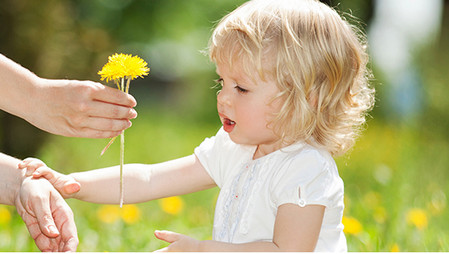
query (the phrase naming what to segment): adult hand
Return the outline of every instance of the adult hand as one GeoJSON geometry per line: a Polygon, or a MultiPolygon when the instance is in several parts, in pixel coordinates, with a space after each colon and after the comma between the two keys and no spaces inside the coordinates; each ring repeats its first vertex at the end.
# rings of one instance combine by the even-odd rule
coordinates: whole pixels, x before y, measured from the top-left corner
{"type": "Polygon", "coordinates": [[[80,191],[80,185],[73,177],[69,175],[65,175],[58,172],[49,168],[45,163],[40,160],[36,158],[27,158],[18,164],[18,170],[26,169],[25,176],[30,176],[33,178],[38,178],[42,177],[49,181],[58,192],[66,199],[75,197],[75,194],[80,191]]]}
{"type": "Polygon", "coordinates": [[[15,200],[15,205],[18,212],[21,216],[37,246],[42,251],[49,251],[53,252],[60,251],[76,251],[78,244],[78,240],[76,228],[72,211],[64,200],[48,181],[42,178],[38,179],[33,179],[27,176],[23,181],[19,192],[15,200]]]}
{"type": "Polygon", "coordinates": [[[129,119],[137,117],[136,111],[132,108],[136,106],[136,100],[130,95],[116,89],[95,82],[87,81],[63,80],[54,80],[38,78],[36,80],[37,84],[32,95],[24,95],[28,105],[28,109],[23,117],[32,124],[39,128],[54,134],[73,137],[102,138],[110,138],[118,135],[125,129],[131,126],[129,119]]]}

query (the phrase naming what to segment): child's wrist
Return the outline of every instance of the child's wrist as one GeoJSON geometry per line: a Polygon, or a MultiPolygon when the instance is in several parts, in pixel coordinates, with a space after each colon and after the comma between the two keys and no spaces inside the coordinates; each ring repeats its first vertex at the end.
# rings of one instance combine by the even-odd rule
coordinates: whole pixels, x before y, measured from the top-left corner
{"type": "MultiPolygon", "coordinates": [[[[82,199],[79,194],[80,194],[81,190],[81,187],[80,190],[72,194],[71,193],[69,197],[66,198],[72,198],[80,200],[82,200],[82,199]]],[[[76,174],[78,173],[70,173],[72,174],[68,174],[67,176],[72,178],[77,182],[79,183],[77,179],[76,178],[76,174]]]]}

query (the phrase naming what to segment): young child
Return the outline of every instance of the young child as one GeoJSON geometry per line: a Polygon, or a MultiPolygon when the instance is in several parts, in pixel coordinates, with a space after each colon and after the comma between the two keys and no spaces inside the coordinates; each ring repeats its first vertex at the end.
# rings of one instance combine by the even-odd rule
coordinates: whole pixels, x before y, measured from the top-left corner
{"type": "MultiPolygon", "coordinates": [[[[126,164],[124,174],[126,203],[135,203],[198,191],[218,186],[220,191],[216,207],[213,230],[213,240],[201,241],[174,232],[155,231],[156,237],[172,244],[163,250],[178,251],[347,251],[342,222],[343,210],[343,184],[332,156],[342,155],[351,148],[368,111],[373,107],[374,91],[368,86],[366,66],[368,59],[360,33],[326,5],[314,0],[253,0],[244,4],[223,18],[214,31],[209,46],[210,57],[216,65],[222,88],[217,97],[217,110],[223,126],[214,137],[207,139],[194,150],[194,155],[154,165],[126,164]]],[[[27,159],[20,166],[36,177],[45,177],[67,198],[71,197],[94,203],[119,203],[119,171],[117,167],[63,175],[48,168],[39,160],[27,159]]]]}

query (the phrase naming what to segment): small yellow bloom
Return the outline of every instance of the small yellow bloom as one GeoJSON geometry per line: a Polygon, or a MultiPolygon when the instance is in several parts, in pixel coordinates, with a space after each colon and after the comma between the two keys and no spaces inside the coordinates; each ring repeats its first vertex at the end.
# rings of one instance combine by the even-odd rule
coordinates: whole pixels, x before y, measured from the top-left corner
{"type": "Polygon", "coordinates": [[[172,197],[166,198],[159,200],[159,204],[163,211],[169,214],[175,215],[180,213],[183,210],[184,204],[183,200],[179,197],[177,196],[172,197]]]}
{"type": "Polygon", "coordinates": [[[120,212],[120,215],[124,222],[128,224],[133,224],[139,221],[141,213],[140,209],[135,205],[124,205],[120,212]]]}
{"type": "Polygon", "coordinates": [[[122,78],[126,78],[132,80],[138,77],[144,76],[148,74],[150,70],[147,66],[147,64],[144,60],[139,57],[125,54],[116,54],[108,57],[108,63],[104,65],[102,69],[97,73],[101,76],[101,80],[106,79],[107,83],[111,80],[118,80],[122,78]]]}
{"type": "Polygon", "coordinates": [[[5,207],[4,206],[0,206],[0,225],[3,225],[9,223],[11,220],[11,214],[9,210],[5,207]]]}
{"type": "Polygon", "coordinates": [[[342,222],[344,226],[344,233],[353,234],[351,235],[356,235],[362,232],[362,226],[360,222],[355,218],[351,217],[343,216],[342,222]]]}
{"type": "Polygon", "coordinates": [[[417,208],[413,208],[408,211],[406,217],[407,223],[415,226],[420,230],[424,229],[428,225],[428,221],[426,212],[422,209],[417,208]]]}
{"type": "Polygon", "coordinates": [[[375,208],[374,209],[373,217],[376,222],[382,224],[380,223],[384,223],[386,221],[387,215],[386,209],[383,207],[379,206],[375,208]]]}
{"type": "Polygon", "coordinates": [[[396,243],[391,247],[390,252],[400,252],[400,249],[398,244],[396,243]]]}
{"type": "Polygon", "coordinates": [[[120,208],[116,206],[110,205],[102,205],[97,211],[97,215],[100,220],[102,222],[110,224],[115,222],[120,219],[120,208]]]}

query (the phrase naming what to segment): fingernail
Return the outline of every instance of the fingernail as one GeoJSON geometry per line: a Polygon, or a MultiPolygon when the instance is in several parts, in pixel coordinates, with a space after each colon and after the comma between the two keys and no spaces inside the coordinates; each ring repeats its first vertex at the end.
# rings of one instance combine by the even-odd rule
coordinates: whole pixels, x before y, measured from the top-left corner
{"type": "Polygon", "coordinates": [[[131,109],[131,119],[133,119],[137,117],[137,111],[135,109],[131,109]]]}
{"type": "Polygon", "coordinates": [[[54,225],[50,225],[49,227],[48,225],[48,229],[51,234],[54,234],[59,235],[59,231],[57,229],[54,225]]]}

